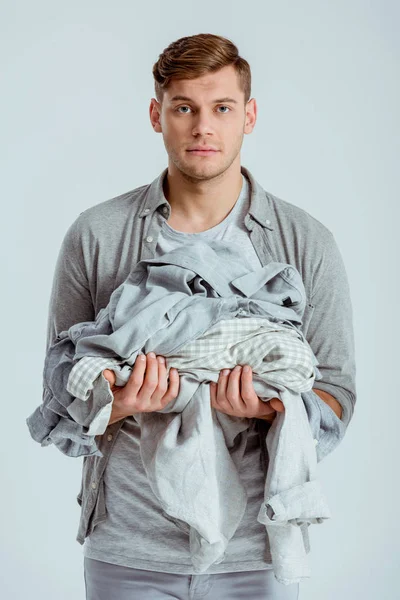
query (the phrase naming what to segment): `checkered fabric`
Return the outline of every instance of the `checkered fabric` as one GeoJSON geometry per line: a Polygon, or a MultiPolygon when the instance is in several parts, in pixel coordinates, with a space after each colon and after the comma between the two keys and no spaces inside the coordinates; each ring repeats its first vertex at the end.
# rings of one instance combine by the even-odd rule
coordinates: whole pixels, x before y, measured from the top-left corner
{"type": "MultiPolygon", "coordinates": [[[[195,340],[185,344],[166,359],[167,368],[175,367],[180,370],[195,369],[210,370],[210,379],[215,380],[211,373],[218,374],[224,368],[232,368],[238,364],[250,364],[254,373],[264,374],[270,383],[283,383],[286,387],[301,392],[310,389],[310,380],[318,375],[317,362],[309,345],[299,330],[293,327],[274,323],[267,318],[238,317],[230,319],[225,319],[218,322],[195,340]]],[[[124,385],[130,376],[132,367],[114,358],[84,356],[78,361],[71,370],[68,380],[67,389],[73,396],[84,400],[88,399],[95,380],[104,369],[113,369],[116,374],[116,385],[124,385]]]]}

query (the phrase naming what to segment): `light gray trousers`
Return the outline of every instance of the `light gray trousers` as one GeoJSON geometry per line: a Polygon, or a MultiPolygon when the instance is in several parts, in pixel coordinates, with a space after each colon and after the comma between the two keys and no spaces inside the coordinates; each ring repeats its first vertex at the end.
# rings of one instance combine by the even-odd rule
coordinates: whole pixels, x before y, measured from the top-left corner
{"type": "Polygon", "coordinates": [[[84,557],[84,572],[86,595],[86,600],[223,600],[299,600],[299,583],[284,585],[276,580],[273,570],[262,570],[213,574],[187,575],[167,573],[143,570],[116,565],[84,557]]]}

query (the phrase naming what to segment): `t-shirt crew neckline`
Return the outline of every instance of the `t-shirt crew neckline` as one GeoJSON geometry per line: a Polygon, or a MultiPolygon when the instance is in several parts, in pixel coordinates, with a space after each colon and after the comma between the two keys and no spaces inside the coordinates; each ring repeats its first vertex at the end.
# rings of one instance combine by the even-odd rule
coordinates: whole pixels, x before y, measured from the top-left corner
{"type": "Polygon", "coordinates": [[[189,239],[191,238],[212,236],[227,225],[227,223],[233,219],[239,210],[242,203],[247,195],[248,183],[246,178],[242,173],[242,187],[238,198],[235,204],[227,216],[219,223],[213,227],[202,232],[192,233],[183,232],[173,229],[165,220],[162,225],[164,233],[173,238],[184,238],[189,239]]]}

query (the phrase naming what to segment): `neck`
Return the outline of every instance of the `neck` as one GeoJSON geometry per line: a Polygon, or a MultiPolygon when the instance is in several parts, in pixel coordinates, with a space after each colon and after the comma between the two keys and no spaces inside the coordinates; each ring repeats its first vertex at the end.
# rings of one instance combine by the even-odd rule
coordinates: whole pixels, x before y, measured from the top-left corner
{"type": "Polygon", "coordinates": [[[240,194],[242,187],[242,174],[238,163],[234,171],[230,168],[213,178],[200,180],[186,175],[177,169],[169,167],[163,183],[164,194],[171,207],[171,213],[174,220],[200,225],[205,224],[211,227],[223,220],[232,209],[240,194]]]}

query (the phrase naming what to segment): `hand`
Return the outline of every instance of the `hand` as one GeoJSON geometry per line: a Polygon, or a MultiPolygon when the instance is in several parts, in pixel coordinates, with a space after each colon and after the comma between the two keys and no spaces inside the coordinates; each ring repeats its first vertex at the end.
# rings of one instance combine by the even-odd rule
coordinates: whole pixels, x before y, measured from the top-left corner
{"type": "Polygon", "coordinates": [[[274,398],[267,402],[260,400],[254,390],[252,379],[252,370],[250,366],[244,365],[250,368],[247,370],[238,365],[231,371],[227,369],[221,371],[219,377],[218,384],[211,382],[210,387],[211,406],[217,410],[226,414],[234,416],[252,418],[263,418],[271,423],[275,417],[277,412],[284,412],[284,405],[278,398],[274,398]]]}
{"type": "Polygon", "coordinates": [[[114,397],[110,418],[108,425],[139,412],[151,412],[160,410],[177,397],[179,392],[179,375],[177,369],[171,368],[169,374],[169,384],[164,356],[157,356],[151,352],[147,356],[144,354],[138,355],[128,381],[124,386],[115,386],[116,377],[114,371],[106,368],[102,373],[109,383],[114,397]]]}

